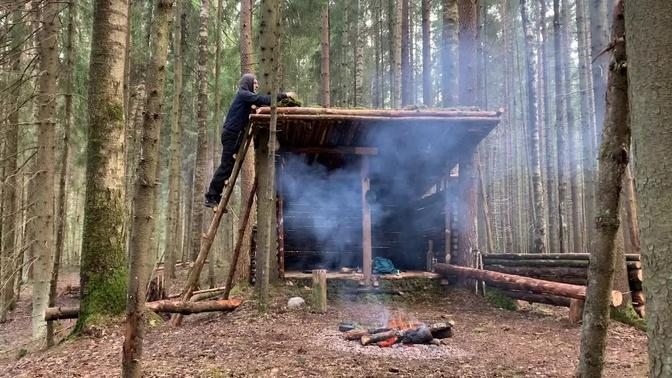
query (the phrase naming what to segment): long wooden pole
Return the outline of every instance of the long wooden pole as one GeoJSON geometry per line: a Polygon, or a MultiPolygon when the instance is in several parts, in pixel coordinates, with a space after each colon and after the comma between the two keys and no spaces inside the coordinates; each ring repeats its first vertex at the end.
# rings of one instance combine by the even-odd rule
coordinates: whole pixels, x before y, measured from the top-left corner
{"type": "MultiPolygon", "coordinates": [[[[566,284],[497,272],[470,268],[459,266],[439,263],[435,265],[436,271],[444,276],[458,276],[475,279],[488,283],[495,284],[506,283],[511,289],[524,290],[539,294],[547,294],[585,300],[586,296],[586,287],[577,285],[566,284]]],[[[622,293],[618,291],[611,291],[611,302],[613,306],[619,306],[622,302],[622,293]]]]}
{"type": "MultiPolygon", "coordinates": [[[[241,170],[242,162],[245,157],[251,143],[253,128],[248,125],[245,132],[243,140],[238,150],[232,174],[226,186],[226,189],[222,200],[216,209],[210,225],[206,233],[202,235],[199,253],[193,267],[190,271],[187,282],[181,296],[181,300],[185,302],[190,299],[197,285],[203,265],[211,248],[223,214],[226,212],[226,208],[233,192],[234,185],[241,170]]],[[[174,315],[171,319],[171,324],[178,327],[181,323],[181,315],[174,315]]]]}
{"type": "Polygon", "coordinates": [[[369,285],[371,283],[372,273],[372,254],[371,223],[371,213],[367,198],[368,193],[370,189],[369,168],[369,162],[368,157],[363,156],[361,160],[361,189],[362,217],[362,227],[363,269],[365,285],[369,285]]]}
{"type": "Polygon", "coordinates": [[[232,286],[236,268],[244,238],[244,234],[249,220],[254,201],[254,199],[258,184],[256,179],[255,179],[251,190],[248,196],[244,214],[240,222],[236,243],[231,262],[229,273],[226,280],[223,298],[228,300],[232,286]]]}

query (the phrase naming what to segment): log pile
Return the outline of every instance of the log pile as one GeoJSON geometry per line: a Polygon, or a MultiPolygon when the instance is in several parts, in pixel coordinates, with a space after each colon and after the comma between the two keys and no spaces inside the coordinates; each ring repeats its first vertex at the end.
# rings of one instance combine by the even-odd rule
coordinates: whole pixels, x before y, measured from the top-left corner
{"type": "MultiPolygon", "coordinates": [[[[588,264],[590,255],[585,253],[567,253],[565,254],[489,254],[483,255],[484,269],[504,273],[575,285],[587,285],[587,278],[588,264]]],[[[629,284],[632,294],[634,309],[643,316],[645,301],[642,289],[643,277],[640,254],[626,254],[626,262],[629,280],[629,284]]],[[[530,293],[508,290],[507,288],[497,287],[513,298],[539,303],[544,303],[562,306],[569,306],[569,300],[554,298],[547,295],[534,295],[530,293]]]]}

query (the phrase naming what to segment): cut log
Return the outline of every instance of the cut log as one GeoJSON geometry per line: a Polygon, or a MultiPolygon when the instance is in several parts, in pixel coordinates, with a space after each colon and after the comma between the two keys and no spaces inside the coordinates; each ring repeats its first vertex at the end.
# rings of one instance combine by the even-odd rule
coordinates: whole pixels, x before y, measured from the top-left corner
{"type": "Polygon", "coordinates": [[[318,269],[312,271],[312,285],[313,303],[316,312],[321,313],[326,313],[327,309],[327,279],[326,270],[322,269],[318,269]]]}
{"type": "Polygon", "coordinates": [[[232,311],[239,307],[242,302],[240,299],[232,299],[228,300],[218,300],[198,302],[191,302],[173,301],[165,300],[145,303],[147,308],[155,312],[164,312],[184,314],[188,314],[204,312],[211,312],[215,311],[226,312],[232,311]]]}
{"type": "MultiPolygon", "coordinates": [[[[548,260],[587,260],[590,258],[590,254],[586,253],[574,253],[552,254],[507,254],[484,254],[483,257],[485,263],[487,264],[487,260],[494,259],[531,260],[543,259],[548,260]]],[[[641,257],[640,254],[626,254],[626,261],[641,261],[641,257]]]]}
{"type": "MultiPolygon", "coordinates": [[[[195,291],[193,293],[194,297],[200,294],[217,293],[222,293],[225,289],[225,287],[217,287],[217,288],[195,291]]],[[[177,293],[179,294],[173,294],[168,296],[167,299],[172,299],[179,298],[181,294],[177,293]]],[[[194,301],[193,297],[192,297],[191,301],[194,301]]]]}
{"type": "Polygon", "coordinates": [[[429,325],[429,329],[434,339],[441,339],[448,338],[453,336],[452,326],[448,323],[437,323],[429,325]]]}
{"type": "Polygon", "coordinates": [[[563,259],[527,259],[523,260],[509,259],[497,259],[491,258],[483,261],[485,266],[495,265],[513,267],[536,267],[540,268],[544,267],[555,268],[563,267],[568,268],[581,268],[586,269],[589,263],[588,259],[569,260],[563,259]]]}
{"type": "MultiPolygon", "coordinates": [[[[221,312],[229,312],[234,310],[239,307],[242,302],[240,299],[233,299],[229,300],[219,300],[196,302],[185,302],[174,300],[164,300],[145,303],[146,308],[155,312],[162,312],[186,314],[220,311],[221,312]]],[[[64,319],[70,319],[77,318],[79,314],[79,307],[66,308],[56,307],[49,307],[45,313],[45,321],[64,319]]]]}
{"type": "MultiPolygon", "coordinates": [[[[539,294],[550,294],[559,296],[585,300],[586,292],[586,287],[584,286],[566,284],[502,273],[485,270],[481,270],[440,263],[435,266],[436,271],[445,276],[458,276],[480,280],[490,284],[497,283],[502,284],[504,283],[509,284],[510,289],[528,291],[539,294]]],[[[619,306],[623,301],[622,293],[612,290],[611,299],[612,306],[619,306]]]]}
{"type": "Polygon", "coordinates": [[[51,307],[46,309],[45,316],[45,320],[48,321],[63,319],[74,319],[78,317],[79,313],[79,307],[73,307],[69,308],[63,307],[51,307]]]}
{"type": "Polygon", "coordinates": [[[632,301],[638,305],[645,305],[646,301],[645,296],[643,291],[634,291],[631,293],[632,297],[632,301]]]}
{"type": "Polygon", "coordinates": [[[570,301],[569,312],[569,322],[572,324],[578,324],[581,322],[584,309],[584,304],[586,303],[582,300],[572,298],[570,301]]]}
{"type": "Polygon", "coordinates": [[[562,307],[570,307],[570,298],[558,296],[551,295],[537,294],[525,291],[518,291],[512,290],[500,289],[501,292],[506,295],[513,299],[520,300],[532,303],[538,303],[545,304],[562,307]]]}
{"type": "Polygon", "coordinates": [[[354,329],[350,331],[345,332],[343,337],[347,340],[356,340],[360,339],[364,336],[369,335],[369,330],[361,328],[357,328],[359,329],[354,329]]]}
{"type": "Polygon", "coordinates": [[[390,330],[392,331],[383,332],[375,334],[368,335],[368,334],[361,337],[360,341],[363,346],[369,345],[375,343],[399,336],[399,331],[395,330],[390,330]]]}
{"type": "Polygon", "coordinates": [[[534,277],[557,277],[557,279],[566,278],[581,278],[585,280],[587,277],[587,268],[559,267],[541,267],[517,266],[508,266],[491,264],[485,261],[484,269],[505,273],[523,276],[534,277]]]}
{"type": "Polygon", "coordinates": [[[642,269],[628,269],[628,276],[630,281],[633,282],[643,282],[643,273],[642,269]]]}

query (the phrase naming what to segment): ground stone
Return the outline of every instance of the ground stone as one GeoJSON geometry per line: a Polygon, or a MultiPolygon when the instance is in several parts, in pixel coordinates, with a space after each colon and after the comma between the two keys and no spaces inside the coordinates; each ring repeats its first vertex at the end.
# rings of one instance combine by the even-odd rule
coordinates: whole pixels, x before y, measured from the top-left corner
{"type": "Polygon", "coordinates": [[[299,297],[293,297],[288,300],[287,307],[290,309],[296,309],[300,308],[305,304],[305,300],[303,298],[299,297]]]}

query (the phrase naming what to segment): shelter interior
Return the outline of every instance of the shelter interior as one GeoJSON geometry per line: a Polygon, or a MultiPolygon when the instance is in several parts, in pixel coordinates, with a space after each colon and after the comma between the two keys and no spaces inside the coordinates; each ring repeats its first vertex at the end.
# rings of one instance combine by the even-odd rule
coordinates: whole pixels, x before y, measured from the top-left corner
{"type": "MultiPolygon", "coordinates": [[[[460,174],[459,163],[471,160],[478,144],[499,123],[499,113],[467,109],[415,110],[386,110],[299,108],[278,108],[276,171],[278,246],[279,267],[281,274],[292,274],[314,269],[326,269],[333,272],[346,268],[361,271],[365,278],[371,278],[373,258],[383,257],[392,261],[396,269],[404,271],[429,271],[432,261],[445,262],[459,248],[457,235],[460,229],[461,204],[465,202],[459,185],[466,174],[460,174]]],[[[260,108],[251,118],[253,125],[261,130],[269,128],[270,108],[260,108]]]]}

